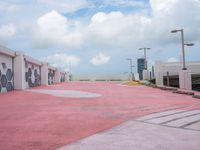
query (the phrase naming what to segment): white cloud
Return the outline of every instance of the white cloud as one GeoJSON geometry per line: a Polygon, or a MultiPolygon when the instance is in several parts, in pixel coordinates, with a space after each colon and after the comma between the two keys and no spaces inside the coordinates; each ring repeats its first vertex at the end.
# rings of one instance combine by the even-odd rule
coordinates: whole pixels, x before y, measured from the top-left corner
{"type": "Polygon", "coordinates": [[[170,34],[170,30],[178,28],[184,28],[186,36],[186,41],[195,41],[200,40],[199,33],[200,35],[200,30],[198,26],[200,23],[200,1],[194,0],[185,0],[184,3],[180,0],[168,0],[164,1],[156,0],[151,0],[150,3],[152,10],[151,15],[146,15],[140,12],[126,15],[121,12],[113,12],[107,13],[103,12],[99,12],[93,15],[89,24],[87,28],[87,40],[95,45],[100,46],[102,45],[114,47],[114,48],[119,47],[129,49],[139,46],[144,45],[166,45],[170,43],[180,42],[179,38],[170,34]]]}
{"type": "Polygon", "coordinates": [[[100,52],[100,53],[91,59],[90,62],[94,65],[102,65],[108,63],[110,59],[110,56],[106,56],[106,55],[100,52]]]}
{"type": "Polygon", "coordinates": [[[161,59],[165,59],[172,56],[178,58],[178,50],[175,55],[175,49],[179,49],[180,45],[180,34],[171,34],[170,30],[178,28],[184,28],[185,38],[185,42],[190,43],[195,43],[195,46],[188,48],[194,51],[187,56],[187,60],[191,60],[198,59],[199,52],[200,30],[199,26],[200,22],[200,0],[170,0],[150,0],[145,4],[151,6],[144,10],[137,6],[133,11],[123,9],[125,4],[134,6],[139,0],[102,0],[101,2],[97,1],[87,0],[90,2],[94,2],[97,8],[90,9],[84,9],[84,14],[79,14],[83,11],[75,11],[89,6],[85,0],[37,0],[37,2],[33,0],[28,1],[22,0],[7,0],[3,6],[0,1],[0,11],[4,13],[0,13],[1,18],[0,23],[6,25],[10,23],[15,24],[14,28],[3,29],[1,25],[0,39],[6,39],[7,42],[14,34],[16,38],[12,38],[11,47],[18,49],[23,49],[30,53],[32,44],[40,49],[45,49],[42,52],[38,51],[37,55],[38,57],[41,53],[45,54],[49,51],[63,52],[66,49],[72,50],[77,48],[77,51],[72,51],[75,53],[83,54],[81,59],[86,59],[87,53],[97,54],[99,53],[93,50],[102,49],[114,60],[110,63],[119,63],[119,59],[114,59],[118,57],[123,59],[131,55],[135,57],[142,56],[142,52],[137,51],[139,47],[151,47],[152,51],[148,55],[152,60],[161,59]],[[20,10],[14,13],[10,13],[17,8],[14,7],[19,5],[20,10]],[[112,11],[108,8],[115,8],[119,11],[112,11]],[[33,29],[34,38],[30,36],[33,29]],[[17,29],[17,33],[15,33],[15,25],[17,29]],[[101,8],[102,4],[107,6],[101,8]],[[103,12],[97,12],[97,10],[101,10],[103,12]],[[1,9],[5,6],[3,11],[1,9]],[[74,12],[70,14],[67,12],[74,12]],[[90,14],[94,12],[96,14],[90,14]]]}
{"type": "Polygon", "coordinates": [[[46,57],[40,59],[43,61],[45,61],[51,64],[52,66],[63,69],[65,71],[69,71],[70,67],[74,67],[78,66],[80,62],[80,58],[76,57],[78,56],[69,55],[61,53],[55,53],[57,54],[50,55],[46,57]]]}
{"type": "Polygon", "coordinates": [[[15,26],[11,24],[7,25],[4,25],[0,26],[0,41],[2,42],[6,42],[6,41],[14,36],[16,31],[15,30],[15,26]]]}
{"type": "Polygon", "coordinates": [[[3,12],[5,13],[8,12],[16,12],[20,10],[20,6],[16,4],[11,3],[4,1],[0,1],[0,12],[4,13],[3,12]]]}
{"type": "Polygon", "coordinates": [[[86,0],[73,0],[73,3],[72,0],[38,0],[38,2],[44,3],[44,4],[53,9],[56,9],[57,11],[66,12],[74,12],[80,9],[89,7],[90,6],[92,5],[86,0]]]}
{"type": "Polygon", "coordinates": [[[37,21],[37,27],[35,33],[35,40],[38,46],[38,47],[42,48],[59,47],[70,48],[79,47],[82,43],[82,35],[78,29],[78,23],[76,22],[70,22],[67,18],[56,11],[52,11],[40,17],[37,21]]]}
{"type": "Polygon", "coordinates": [[[169,57],[171,58],[168,58],[167,62],[178,62],[177,58],[173,57],[169,57]]]}
{"type": "Polygon", "coordinates": [[[145,2],[134,0],[104,0],[103,3],[104,1],[104,5],[119,6],[144,6],[145,4],[145,2]]]}
{"type": "Polygon", "coordinates": [[[119,47],[128,49],[133,48],[133,45],[139,45],[139,42],[144,41],[145,38],[144,33],[144,29],[148,27],[151,23],[150,19],[142,15],[136,14],[124,15],[123,13],[119,12],[112,12],[108,13],[100,12],[93,15],[93,16],[89,25],[88,24],[87,35],[88,41],[92,41],[91,43],[98,45],[102,45],[114,47],[119,47]]]}
{"type": "Polygon", "coordinates": [[[200,30],[198,26],[199,23],[200,25],[200,1],[198,0],[184,0],[184,2],[181,0],[167,0],[163,1],[157,0],[150,0],[150,4],[152,8],[152,24],[150,28],[150,30],[154,31],[155,36],[153,36],[153,39],[161,43],[177,42],[181,42],[180,41],[176,36],[176,38],[169,34],[170,30],[178,28],[184,28],[186,36],[186,40],[191,40],[195,41],[196,40],[200,40],[199,33],[200,35],[200,30]]]}
{"type": "MultiPolygon", "coordinates": [[[[57,8],[57,6],[61,7],[67,11],[67,7],[74,7],[73,10],[78,10],[92,5],[91,2],[84,0],[74,0],[73,2],[70,0],[60,0],[56,1],[50,0],[38,0],[38,5],[34,4],[34,6],[38,6],[39,14],[35,9],[37,15],[50,9],[49,4],[57,11],[51,11],[39,17],[36,22],[36,27],[33,21],[27,20],[32,23],[31,30],[35,28],[34,35],[34,43],[37,47],[45,49],[52,48],[66,48],[71,49],[75,48],[88,47],[95,49],[100,46],[100,48],[113,50],[120,49],[124,51],[132,50],[140,46],[160,46],[160,45],[164,46],[170,43],[180,42],[180,40],[177,36],[170,34],[169,31],[176,28],[185,28],[185,39],[189,42],[194,42],[200,40],[199,33],[200,35],[200,29],[198,26],[200,23],[200,15],[199,11],[200,7],[200,1],[196,0],[185,0],[184,3],[180,0],[167,0],[163,1],[157,0],[150,0],[151,9],[149,14],[145,14],[140,11],[132,13],[125,14],[119,11],[111,12],[107,13],[103,12],[98,12],[92,16],[90,20],[76,19],[72,20],[61,14],[57,8]],[[44,10],[40,11],[43,6],[44,10]],[[77,6],[70,6],[75,5],[77,6]]],[[[104,0],[102,3],[109,5],[126,5],[124,4],[134,5],[139,1],[131,0],[104,0]]],[[[29,36],[28,33],[21,33],[27,36],[29,36]]],[[[78,17],[78,14],[74,15],[78,17]]]]}

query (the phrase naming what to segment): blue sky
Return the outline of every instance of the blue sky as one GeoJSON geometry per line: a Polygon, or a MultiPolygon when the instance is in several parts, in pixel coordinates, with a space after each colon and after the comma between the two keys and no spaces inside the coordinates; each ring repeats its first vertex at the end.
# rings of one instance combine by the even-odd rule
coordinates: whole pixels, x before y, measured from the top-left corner
{"type": "Polygon", "coordinates": [[[129,63],[125,58],[133,58],[136,66],[136,59],[144,56],[143,52],[138,50],[141,47],[151,47],[147,54],[149,67],[157,60],[168,61],[179,61],[181,56],[180,34],[171,34],[169,30],[183,28],[184,30],[186,43],[195,43],[194,47],[186,47],[186,60],[191,61],[200,59],[200,27],[200,1],[198,0],[116,0],[28,0],[0,0],[0,44],[17,51],[22,51],[26,54],[38,59],[49,62],[53,65],[67,71],[70,65],[73,74],[117,74],[129,71],[129,63]]]}

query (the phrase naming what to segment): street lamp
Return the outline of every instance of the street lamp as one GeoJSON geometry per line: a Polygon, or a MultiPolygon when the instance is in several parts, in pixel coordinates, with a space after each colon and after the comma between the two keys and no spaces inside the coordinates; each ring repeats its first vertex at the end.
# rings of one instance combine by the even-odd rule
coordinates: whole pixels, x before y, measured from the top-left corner
{"type": "Polygon", "coordinates": [[[128,58],[126,59],[130,61],[130,70],[132,81],[134,80],[134,77],[132,69],[134,67],[136,67],[132,65],[132,58],[128,58]]]}
{"type": "Polygon", "coordinates": [[[185,45],[188,46],[194,46],[194,44],[192,43],[185,43],[184,40],[184,30],[183,29],[179,29],[177,30],[172,30],[171,33],[174,33],[181,32],[182,47],[182,53],[183,65],[182,63],[183,67],[182,65],[182,70],[187,70],[185,62],[185,45]]]}
{"type": "Polygon", "coordinates": [[[139,48],[139,50],[144,50],[144,54],[145,64],[144,69],[147,70],[147,61],[146,54],[146,50],[150,50],[152,48],[139,48]]]}

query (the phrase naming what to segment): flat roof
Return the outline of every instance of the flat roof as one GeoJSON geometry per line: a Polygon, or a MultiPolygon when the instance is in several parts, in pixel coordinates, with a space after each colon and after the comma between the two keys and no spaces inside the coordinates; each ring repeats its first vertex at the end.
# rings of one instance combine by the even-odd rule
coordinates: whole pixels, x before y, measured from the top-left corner
{"type": "Polygon", "coordinates": [[[14,57],[15,56],[15,52],[14,51],[10,49],[0,45],[0,53],[4,55],[11,56],[9,57],[14,57]]]}
{"type": "Polygon", "coordinates": [[[42,64],[43,63],[31,57],[24,55],[25,61],[36,65],[41,66],[42,64]]]}

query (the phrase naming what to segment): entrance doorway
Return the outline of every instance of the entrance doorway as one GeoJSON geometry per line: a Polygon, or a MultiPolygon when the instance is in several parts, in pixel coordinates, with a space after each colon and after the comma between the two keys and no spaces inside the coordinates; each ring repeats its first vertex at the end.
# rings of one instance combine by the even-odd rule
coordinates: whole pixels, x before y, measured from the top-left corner
{"type": "Polygon", "coordinates": [[[164,76],[163,79],[163,84],[166,86],[176,87],[179,88],[179,76],[177,75],[172,75],[170,76],[164,76]]]}
{"type": "Polygon", "coordinates": [[[195,74],[193,75],[192,76],[192,90],[200,91],[200,74],[195,74]]]}

